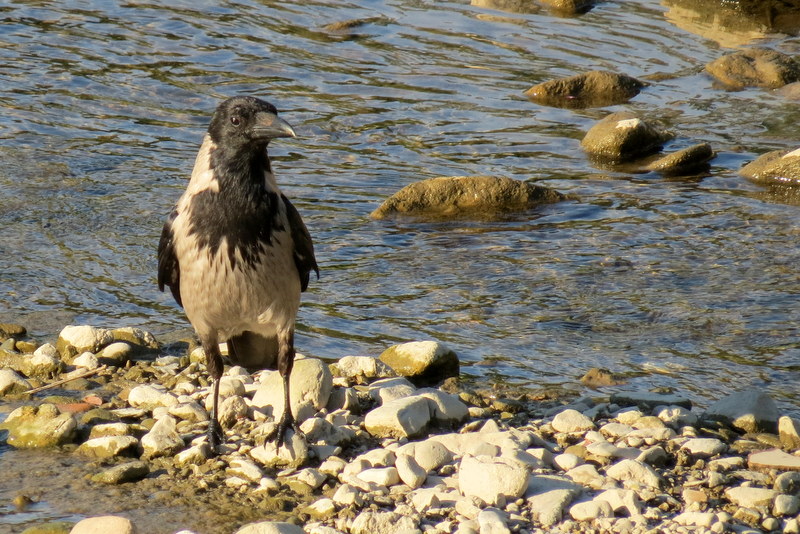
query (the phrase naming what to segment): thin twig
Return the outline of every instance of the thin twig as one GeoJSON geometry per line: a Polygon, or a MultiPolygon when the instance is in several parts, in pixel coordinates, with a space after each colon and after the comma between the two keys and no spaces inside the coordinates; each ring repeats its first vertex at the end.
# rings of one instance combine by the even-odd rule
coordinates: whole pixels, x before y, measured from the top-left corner
{"type": "Polygon", "coordinates": [[[106,369],[107,365],[104,364],[97,368],[89,370],[81,374],[77,375],[54,382],[47,385],[31,389],[25,392],[27,394],[31,394],[36,393],[53,388],[74,380],[87,377],[98,373],[106,369]]]}

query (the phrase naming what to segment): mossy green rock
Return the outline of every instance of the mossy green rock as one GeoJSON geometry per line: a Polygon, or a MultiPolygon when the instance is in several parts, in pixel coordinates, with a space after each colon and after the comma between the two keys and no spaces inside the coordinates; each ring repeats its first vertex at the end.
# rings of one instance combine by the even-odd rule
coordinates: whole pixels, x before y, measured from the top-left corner
{"type": "Polygon", "coordinates": [[[388,365],[397,373],[408,378],[417,386],[430,386],[438,384],[450,377],[459,375],[459,362],[456,353],[443,344],[433,341],[418,341],[391,346],[380,355],[379,359],[388,365]]]}
{"type": "Polygon", "coordinates": [[[5,429],[9,432],[7,443],[18,448],[38,448],[59,446],[72,442],[76,434],[77,424],[74,418],[69,414],[61,414],[53,404],[44,404],[40,406],[24,406],[11,412],[5,422],[0,425],[0,429],[5,429]]]}
{"type": "Polygon", "coordinates": [[[140,480],[149,474],[149,468],[148,464],[142,461],[137,460],[128,462],[112,467],[92,476],[92,481],[107,484],[119,484],[127,482],[131,482],[140,480]]]}
{"type": "Polygon", "coordinates": [[[457,217],[495,217],[502,214],[524,211],[540,205],[553,203],[565,200],[566,196],[550,188],[504,177],[490,176],[458,176],[433,178],[409,184],[383,202],[370,216],[375,219],[384,219],[399,215],[413,216],[417,218],[442,219],[457,217]]]}
{"type": "Polygon", "coordinates": [[[73,527],[74,523],[59,521],[29,527],[20,533],[22,534],[69,534],[73,527]]]}

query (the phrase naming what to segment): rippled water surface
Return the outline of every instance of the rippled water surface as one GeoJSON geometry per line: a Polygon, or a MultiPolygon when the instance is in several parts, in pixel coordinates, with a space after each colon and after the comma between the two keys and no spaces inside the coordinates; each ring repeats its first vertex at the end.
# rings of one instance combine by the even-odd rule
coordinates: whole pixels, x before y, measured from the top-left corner
{"type": "Polygon", "coordinates": [[[0,320],[24,323],[38,340],[52,340],[64,324],[137,325],[165,336],[190,330],[172,296],[157,291],[155,250],[165,215],[183,190],[210,115],[220,99],[241,93],[267,97],[297,129],[299,138],[272,143],[271,152],[280,183],[302,213],[314,237],[322,276],[303,297],[297,346],[304,353],[333,359],[350,354],[376,354],[395,341],[439,339],[457,350],[468,376],[524,386],[564,385],[578,390],[577,378],[593,366],[629,375],[628,388],[674,387],[702,406],[730,391],[751,386],[767,389],[785,412],[800,414],[797,379],[800,370],[798,204],[793,195],[756,186],[737,176],[737,168],[765,151],[800,146],[798,103],[761,88],[729,93],[715,87],[702,66],[734,47],[758,44],[796,54],[800,40],[742,19],[730,26],[715,26],[678,2],[603,2],[582,16],[564,17],[528,2],[378,0],[363,2],[170,2],[13,2],[0,9],[0,320]],[[384,198],[413,181],[435,176],[493,174],[543,183],[578,199],[497,221],[372,221],[368,215],[384,198]],[[618,110],[632,110],[677,132],[667,151],[706,141],[719,153],[706,174],[678,179],[594,167],[579,147],[581,137],[599,118],[618,110]],[[656,80],[628,104],[600,109],[568,110],[537,106],[521,94],[534,83],[598,68],[656,80]],[[326,24],[356,19],[363,23],[336,30],[326,24]]]}

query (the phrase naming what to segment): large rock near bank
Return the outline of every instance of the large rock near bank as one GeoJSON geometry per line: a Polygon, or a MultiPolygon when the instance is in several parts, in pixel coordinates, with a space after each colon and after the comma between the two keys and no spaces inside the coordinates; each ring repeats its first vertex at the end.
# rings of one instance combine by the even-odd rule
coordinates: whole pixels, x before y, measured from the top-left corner
{"type": "Polygon", "coordinates": [[[57,346],[58,350],[64,357],[71,358],[78,354],[85,352],[89,352],[96,353],[103,347],[113,342],[114,338],[112,331],[87,325],[81,325],[79,326],[68,326],[62,329],[57,342],[57,346]]]}
{"type": "Polygon", "coordinates": [[[785,185],[800,186],[800,148],[792,151],[784,150],[771,151],[762,155],[739,170],[739,174],[753,181],[766,185],[785,185]]]}
{"type": "Polygon", "coordinates": [[[638,94],[642,88],[649,84],[629,76],[612,72],[596,70],[568,77],[552,80],[535,85],[524,92],[533,101],[540,104],[557,107],[574,108],[600,107],[624,103],[638,94]]]}
{"type": "Polygon", "coordinates": [[[414,437],[421,435],[430,422],[431,418],[430,401],[424,397],[416,395],[410,397],[402,398],[391,401],[367,413],[365,420],[365,428],[372,435],[378,437],[393,437],[397,438],[414,437]]]}
{"type": "Polygon", "coordinates": [[[505,213],[524,211],[540,205],[558,202],[567,198],[562,194],[549,188],[504,177],[490,176],[458,176],[433,178],[413,183],[403,188],[385,201],[370,216],[375,219],[383,219],[398,215],[405,215],[435,219],[462,216],[492,217],[505,213]]]}
{"type": "Polygon", "coordinates": [[[457,377],[459,373],[459,361],[456,353],[443,344],[433,341],[419,341],[400,344],[389,347],[381,354],[379,359],[390,367],[398,374],[406,377],[418,386],[426,386],[435,385],[450,377],[457,377]]]}
{"type": "Polygon", "coordinates": [[[459,489],[463,495],[470,497],[477,497],[490,505],[498,505],[503,497],[512,500],[521,497],[527,488],[530,474],[528,467],[518,461],[502,457],[498,458],[487,456],[465,456],[461,461],[459,467],[459,489]]]}
{"type": "Polygon", "coordinates": [[[800,64],[792,57],[774,50],[765,48],[749,48],[725,55],[707,64],[705,70],[728,89],[739,90],[749,86],[756,86],[775,89],[800,80],[800,64]]]}
{"type": "Polygon", "coordinates": [[[765,393],[757,390],[745,390],[730,395],[719,400],[710,406],[703,415],[703,419],[722,423],[742,431],[755,433],[762,432],[776,433],[779,415],[775,401],[765,393]]]}
{"type": "Polygon", "coordinates": [[[587,133],[581,142],[581,146],[589,155],[606,161],[618,163],[627,161],[657,152],[665,142],[672,138],[673,134],[641,119],[631,112],[617,112],[609,115],[593,126],[587,133]]]}
{"type": "MultiPolygon", "coordinates": [[[[327,404],[333,385],[333,378],[328,366],[317,358],[300,357],[295,360],[292,372],[290,376],[290,403],[292,412],[298,424],[313,416],[327,404]]],[[[252,400],[252,406],[260,411],[277,419],[283,411],[284,402],[283,379],[278,371],[274,371],[264,377],[252,400]]]]}

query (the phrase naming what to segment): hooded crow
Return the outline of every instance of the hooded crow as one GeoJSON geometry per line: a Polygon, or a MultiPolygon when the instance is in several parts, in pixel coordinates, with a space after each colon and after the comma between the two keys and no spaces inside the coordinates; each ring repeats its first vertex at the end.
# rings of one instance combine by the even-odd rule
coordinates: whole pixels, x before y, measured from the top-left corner
{"type": "Polygon", "coordinates": [[[195,329],[206,355],[207,368],[214,381],[212,414],[209,429],[209,443],[215,452],[224,437],[217,419],[219,387],[224,365],[218,343],[227,342],[230,360],[250,370],[277,369],[283,378],[285,404],[275,432],[268,438],[282,444],[287,427],[295,425],[289,402],[289,380],[295,354],[293,338],[301,291],[306,291],[312,269],[320,277],[310,235],[297,210],[281,192],[274,177],[266,148],[273,138],[296,137],[293,128],[278,116],[274,105],[252,97],[233,97],[221,103],[214,114],[197,156],[189,184],[165,223],[158,248],[158,286],[161,291],[167,286],[195,329]]]}

